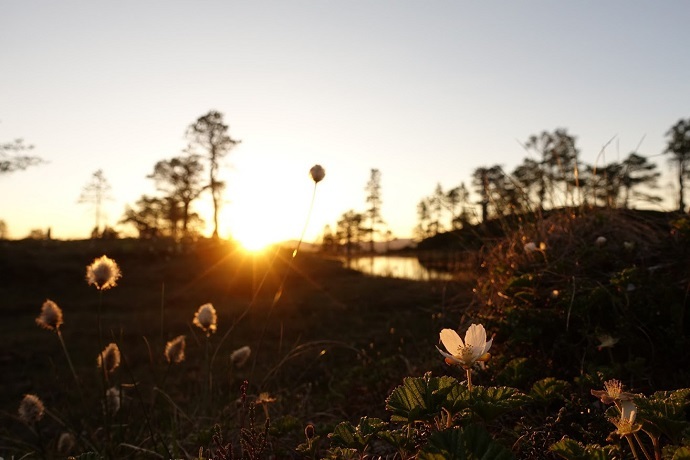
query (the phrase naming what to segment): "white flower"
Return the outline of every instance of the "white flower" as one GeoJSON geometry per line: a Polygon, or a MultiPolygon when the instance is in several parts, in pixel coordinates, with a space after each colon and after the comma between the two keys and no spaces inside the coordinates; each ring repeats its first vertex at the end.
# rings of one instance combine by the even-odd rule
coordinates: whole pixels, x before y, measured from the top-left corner
{"type": "Polygon", "coordinates": [[[181,335],[168,342],[167,341],[164,353],[167,362],[172,364],[173,363],[177,364],[182,362],[185,358],[185,348],[186,344],[184,335],[181,335]]]}
{"type": "Polygon", "coordinates": [[[43,418],[45,410],[44,405],[40,398],[33,394],[26,394],[20,404],[18,411],[19,418],[26,424],[32,424],[37,422],[43,418]]]}
{"type": "Polygon", "coordinates": [[[66,432],[62,432],[59,437],[57,445],[57,449],[58,453],[65,455],[69,453],[73,450],[76,445],[76,440],[73,434],[66,432]]]}
{"type": "Polygon", "coordinates": [[[94,284],[98,290],[105,290],[115,286],[117,281],[121,276],[121,272],[119,267],[115,261],[104,255],[103,256],[94,260],[91,265],[87,266],[86,278],[89,285],[94,284]]]}
{"type": "Polygon", "coordinates": [[[106,398],[105,400],[107,405],[107,409],[111,415],[115,414],[120,410],[121,404],[121,394],[120,390],[116,387],[110,387],[106,392],[106,398]]]}
{"type": "Polygon", "coordinates": [[[35,320],[40,327],[50,330],[59,330],[59,328],[63,323],[63,316],[62,311],[56,303],[50,300],[46,300],[42,306],[40,315],[35,320]]]}
{"type": "Polygon", "coordinates": [[[106,347],[97,357],[97,364],[98,368],[104,368],[107,373],[111,373],[119,367],[121,359],[120,351],[116,343],[109,343],[106,347]]]}
{"type": "Polygon", "coordinates": [[[608,419],[617,427],[616,433],[621,436],[626,436],[634,433],[640,430],[642,425],[635,423],[637,412],[637,408],[634,402],[629,400],[622,400],[620,408],[620,418],[612,418],[608,419]]]}
{"type": "Polygon", "coordinates": [[[216,331],[217,325],[217,318],[216,311],[211,303],[207,303],[201,306],[200,306],[194,317],[193,324],[205,331],[208,336],[216,331]]]}
{"type": "Polygon", "coordinates": [[[602,247],[607,243],[607,239],[603,236],[599,236],[595,241],[596,246],[598,247],[602,247]]]}
{"type": "Polygon", "coordinates": [[[310,175],[312,179],[315,183],[317,183],[324,179],[325,175],[325,170],[321,165],[317,164],[310,169],[310,175]]]}
{"type": "Polygon", "coordinates": [[[231,361],[234,367],[241,368],[246,362],[251,354],[251,350],[249,346],[244,346],[240,348],[233,351],[230,356],[231,361]]]}
{"type": "Polygon", "coordinates": [[[602,403],[607,404],[616,403],[617,407],[621,402],[631,402],[636,395],[623,391],[621,382],[615,379],[614,379],[604,382],[604,390],[591,390],[592,395],[600,399],[602,403]]]}
{"type": "Polygon", "coordinates": [[[440,340],[448,352],[447,353],[439,349],[440,353],[447,358],[446,362],[450,364],[457,364],[467,368],[471,367],[476,361],[485,361],[489,359],[488,351],[492,343],[492,339],[486,341],[486,332],[482,324],[472,324],[468,329],[465,336],[465,342],[461,339],[457,332],[451,329],[443,329],[440,333],[440,340]]]}
{"type": "Polygon", "coordinates": [[[536,251],[537,251],[537,247],[535,243],[533,242],[529,242],[525,244],[523,248],[525,253],[528,254],[530,254],[536,251]]]}
{"type": "Polygon", "coordinates": [[[598,351],[604,348],[609,348],[614,346],[619,340],[619,338],[615,338],[607,334],[602,334],[597,337],[600,343],[597,347],[598,351]]]}

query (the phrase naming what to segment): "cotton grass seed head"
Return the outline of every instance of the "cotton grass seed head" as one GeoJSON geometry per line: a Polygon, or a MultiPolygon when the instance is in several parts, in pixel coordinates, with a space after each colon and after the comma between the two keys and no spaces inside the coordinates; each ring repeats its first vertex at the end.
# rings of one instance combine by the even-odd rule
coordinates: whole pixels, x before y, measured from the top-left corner
{"type": "Polygon", "coordinates": [[[233,351],[230,356],[231,361],[233,366],[237,368],[241,368],[247,361],[251,354],[251,350],[249,346],[244,346],[240,348],[233,351]]]}
{"type": "Polygon", "coordinates": [[[75,436],[68,432],[64,432],[59,435],[57,446],[57,450],[59,454],[66,455],[72,452],[76,445],[76,441],[75,436]]]}
{"type": "Polygon", "coordinates": [[[315,183],[317,183],[324,179],[325,175],[325,170],[321,165],[317,164],[310,169],[310,175],[312,179],[315,183]]]}
{"type": "Polygon", "coordinates": [[[217,325],[217,318],[216,311],[211,303],[207,303],[200,306],[196,313],[194,317],[193,324],[202,329],[208,336],[216,331],[217,325]]]}
{"type": "Polygon", "coordinates": [[[103,368],[107,373],[111,373],[119,367],[121,358],[120,351],[118,347],[115,343],[111,343],[105,347],[105,349],[97,356],[97,364],[98,368],[103,368]]]}
{"type": "Polygon", "coordinates": [[[105,401],[107,405],[107,411],[112,415],[116,414],[120,410],[121,404],[121,394],[120,390],[116,387],[110,387],[106,392],[106,396],[105,401]]]}
{"type": "Polygon", "coordinates": [[[165,349],[164,355],[167,362],[173,364],[177,364],[182,362],[185,358],[185,348],[186,344],[184,335],[181,335],[167,342],[165,349]]]}
{"type": "Polygon", "coordinates": [[[27,424],[33,424],[39,421],[43,418],[45,410],[43,402],[41,401],[39,397],[33,394],[26,394],[20,403],[18,411],[18,414],[21,421],[27,424]]]}
{"type": "Polygon", "coordinates": [[[94,284],[98,290],[105,290],[116,286],[116,282],[121,276],[121,272],[119,267],[115,261],[104,255],[101,257],[96,259],[88,266],[87,266],[86,279],[89,285],[94,284]]]}
{"type": "Polygon", "coordinates": [[[37,325],[45,329],[58,331],[63,322],[63,316],[62,311],[56,303],[48,299],[43,303],[40,315],[35,320],[37,325]]]}

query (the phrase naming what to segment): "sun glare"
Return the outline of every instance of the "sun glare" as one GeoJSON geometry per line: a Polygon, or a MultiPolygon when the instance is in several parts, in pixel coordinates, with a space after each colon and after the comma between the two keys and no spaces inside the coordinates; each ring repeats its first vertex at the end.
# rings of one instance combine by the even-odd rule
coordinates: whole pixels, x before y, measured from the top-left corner
{"type": "Polygon", "coordinates": [[[240,228],[235,230],[231,236],[231,238],[237,242],[244,250],[251,252],[259,252],[265,249],[272,244],[276,242],[275,235],[271,235],[268,229],[253,227],[255,228],[240,228]]]}

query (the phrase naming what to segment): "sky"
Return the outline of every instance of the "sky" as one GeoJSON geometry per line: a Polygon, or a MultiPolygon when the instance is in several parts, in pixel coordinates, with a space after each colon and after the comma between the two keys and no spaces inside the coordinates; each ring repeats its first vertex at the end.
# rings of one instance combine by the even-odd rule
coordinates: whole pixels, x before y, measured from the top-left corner
{"type": "MultiPolygon", "coordinates": [[[[103,209],[108,224],[115,227],[127,206],[157,191],[148,176],[157,161],[178,156],[186,146],[186,127],[211,110],[223,112],[231,137],[242,141],[223,161],[223,177],[228,183],[220,218],[220,236],[257,237],[275,241],[299,237],[306,223],[306,241],[316,241],[327,223],[332,226],[347,209],[366,210],[366,186],[372,167],[381,170],[382,216],[395,237],[410,237],[417,222],[416,204],[440,183],[445,190],[470,181],[473,169],[498,163],[510,171],[528,155],[521,144],[532,134],[563,128],[576,137],[582,160],[591,164],[621,159],[634,149],[669,169],[663,153],[668,129],[680,119],[690,117],[690,61],[688,57],[690,1],[448,1],[368,0],[144,1],[94,2],[90,1],[2,0],[0,8],[0,143],[22,137],[46,163],[26,170],[0,176],[0,214],[13,238],[23,238],[33,229],[50,227],[53,238],[76,239],[88,237],[95,223],[94,208],[77,200],[94,171],[102,169],[112,189],[103,209]],[[318,184],[310,220],[306,221],[314,186],[307,173],[317,163],[326,168],[326,179],[318,184]]],[[[196,209],[211,223],[210,196],[203,196],[196,209]]]]}

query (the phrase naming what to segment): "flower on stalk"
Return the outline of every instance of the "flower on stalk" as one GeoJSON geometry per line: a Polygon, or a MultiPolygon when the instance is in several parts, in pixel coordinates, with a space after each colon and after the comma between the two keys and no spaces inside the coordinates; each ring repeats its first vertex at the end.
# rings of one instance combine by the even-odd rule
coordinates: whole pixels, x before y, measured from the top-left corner
{"type": "Polygon", "coordinates": [[[617,403],[616,405],[621,402],[631,401],[636,395],[631,393],[622,391],[622,383],[615,379],[613,379],[608,381],[604,382],[604,390],[591,390],[592,395],[600,399],[602,403],[607,404],[617,403]]]}
{"type": "Polygon", "coordinates": [[[247,361],[251,354],[251,348],[248,346],[244,346],[235,350],[231,353],[230,358],[233,366],[237,368],[241,368],[247,361]]]}
{"type": "Polygon", "coordinates": [[[597,337],[600,343],[597,347],[597,348],[600,352],[603,348],[609,348],[613,347],[616,343],[618,343],[620,339],[619,338],[615,338],[607,334],[602,334],[597,337]]]}
{"type": "Polygon", "coordinates": [[[202,305],[201,305],[195,314],[193,324],[205,331],[208,336],[216,331],[217,325],[217,318],[216,311],[211,303],[207,303],[202,305]]]}
{"type": "Polygon", "coordinates": [[[44,404],[39,397],[33,394],[25,394],[25,395],[21,402],[18,409],[18,414],[21,421],[27,424],[33,424],[39,421],[43,418],[45,410],[44,404]]]}
{"type": "Polygon", "coordinates": [[[615,433],[621,436],[625,436],[633,434],[642,428],[642,424],[638,423],[635,423],[637,412],[637,408],[633,401],[622,401],[620,409],[620,417],[616,418],[616,417],[609,418],[609,421],[615,425],[616,429],[615,433]]]}
{"type": "Polygon", "coordinates": [[[60,326],[63,324],[63,316],[62,311],[56,303],[48,299],[43,303],[40,315],[35,320],[37,325],[45,329],[58,331],[60,326]]]}
{"type": "Polygon", "coordinates": [[[172,364],[173,363],[177,364],[182,362],[185,358],[185,348],[186,344],[184,335],[181,335],[167,342],[165,348],[164,355],[167,362],[172,364]]]}
{"type": "Polygon", "coordinates": [[[325,175],[325,170],[321,165],[317,164],[310,169],[310,175],[312,179],[315,183],[317,183],[324,179],[325,175]]]}
{"type": "Polygon", "coordinates": [[[103,368],[108,373],[112,373],[120,364],[121,357],[120,352],[118,347],[115,343],[111,343],[105,347],[105,349],[97,356],[97,364],[98,368],[103,368]]]}
{"type": "Polygon", "coordinates": [[[533,242],[529,242],[525,244],[523,248],[525,253],[528,254],[530,254],[536,251],[537,251],[537,247],[535,243],[533,242]]]}
{"type": "Polygon", "coordinates": [[[94,261],[87,268],[86,278],[89,285],[94,284],[98,290],[105,290],[116,286],[116,282],[121,276],[121,272],[119,267],[115,261],[104,255],[102,257],[94,259],[94,261]]]}
{"type": "Polygon", "coordinates": [[[116,414],[119,410],[121,406],[121,394],[120,390],[116,387],[110,387],[106,392],[106,396],[105,400],[107,407],[108,412],[112,415],[116,414]]]}
{"type": "Polygon", "coordinates": [[[270,404],[276,401],[276,398],[269,396],[271,395],[267,392],[263,392],[258,395],[258,396],[255,402],[256,405],[265,405],[270,404]]]}
{"type": "Polygon", "coordinates": [[[73,434],[68,432],[62,432],[58,439],[57,446],[57,450],[59,454],[65,455],[69,454],[75,448],[76,444],[76,440],[73,434]]]}
{"type": "Polygon", "coordinates": [[[492,344],[492,339],[486,341],[486,332],[482,324],[472,324],[468,329],[465,336],[465,342],[461,339],[457,332],[451,329],[443,329],[440,333],[440,340],[448,352],[447,353],[437,347],[440,353],[446,358],[446,362],[450,365],[457,364],[468,370],[475,362],[483,362],[488,360],[491,356],[487,353],[492,344]]]}

